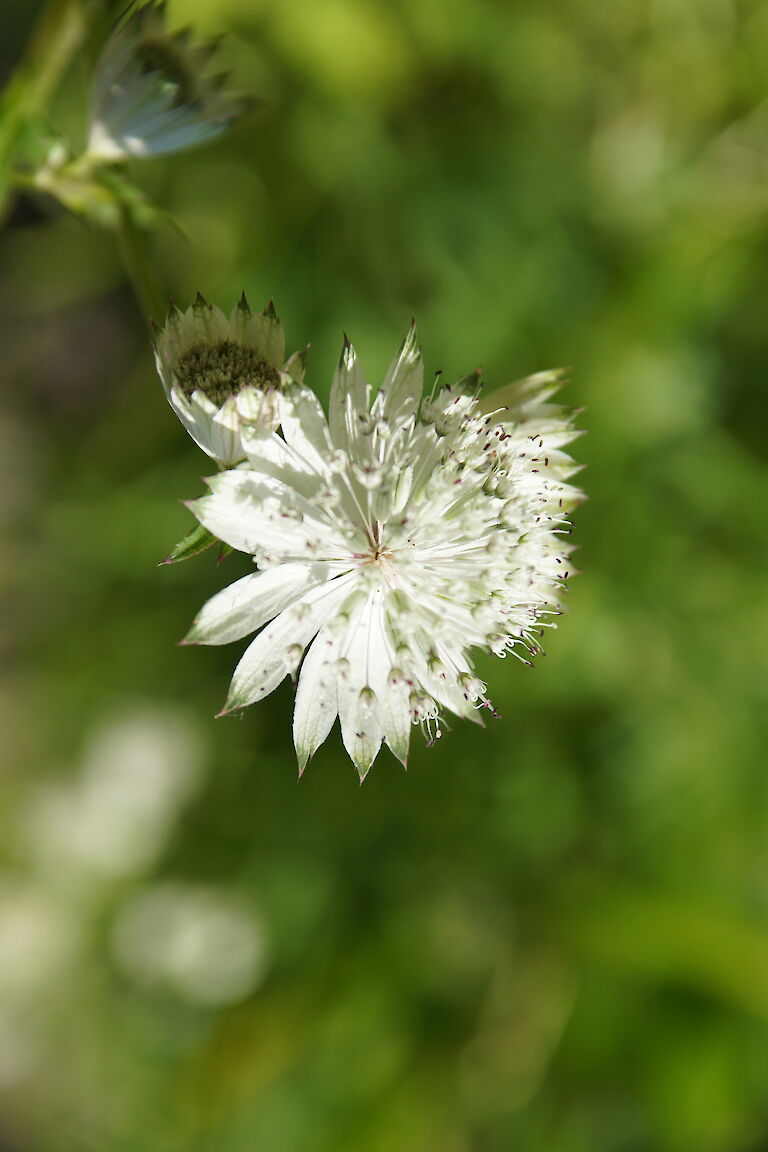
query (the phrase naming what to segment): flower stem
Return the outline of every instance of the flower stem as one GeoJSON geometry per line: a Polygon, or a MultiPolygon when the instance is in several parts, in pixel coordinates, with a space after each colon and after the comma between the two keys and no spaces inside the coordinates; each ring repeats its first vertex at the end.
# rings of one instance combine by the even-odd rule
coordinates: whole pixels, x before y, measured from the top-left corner
{"type": "Polygon", "coordinates": [[[27,45],[24,56],[0,98],[0,218],[4,213],[13,183],[13,164],[18,144],[27,124],[42,113],[72,58],[85,39],[95,5],[94,0],[48,0],[27,45]]]}
{"type": "Polygon", "coordinates": [[[167,294],[163,291],[156,275],[148,252],[147,237],[145,232],[137,226],[128,207],[122,205],[121,217],[117,232],[119,247],[125,269],[138,303],[147,321],[162,321],[167,309],[167,294]]]}

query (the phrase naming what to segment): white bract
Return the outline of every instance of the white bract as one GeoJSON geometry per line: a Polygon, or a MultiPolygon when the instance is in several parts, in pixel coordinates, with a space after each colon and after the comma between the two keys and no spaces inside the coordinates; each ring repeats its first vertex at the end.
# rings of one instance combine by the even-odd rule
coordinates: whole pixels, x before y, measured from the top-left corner
{"type": "Polygon", "coordinates": [[[412,724],[420,724],[430,743],[439,736],[446,711],[480,722],[479,709],[492,707],[472,665],[472,650],[518,654],[526,663],[538,650],[539,629],[555,614],[568,569],[567,512],[581,496],[567,481],[576,468],[563,448],[575,435],[568,412],[546,401],[562,381],[559,373],[543,373],[522,384],[505,408],[486,416],[478,404],[479,375],[438,389],[422,401],[423,366],[412,328],[376,393],[366,381],[352,346],[346,343],[332,385],[328,420],[313,392],[301,383],[288,383],[279,396],[281,432],[250,429],[242,435],[248,461],[209,480],[210,494],[189,504],[201,524],[231,547],[252,555],[259,570],[224,589],[204,606],[186,641],[220,645],[261,629],[237,665],[224,712],[242,708],[270,694],[287,675],[298,675],[293,727],[300,772],[339,718],[343,744],[363,778],[383,743],[405,764],[412,724]]]}
{"type": "Polygon", "coordinates": [[[244,425],[273,429],[279,424],[278,393],[282,373],[286,372],[298,380],[303,380],[305,353],[296,354],[285,364],[285,338],[283,329],[271,303],[262,313],[252,314],[243,295],[229,317],[200,297],[184,312],[172,307],[164,327],[156,331],[155,360],[169,402],[184,426],[201,449],[225,467],[243,460],[245,455],[240,433],[244,425]]]}
{"type": "Polygon", "coordinates": [[[93,92],[90,134],[87,155],[108,162],[171,153],[189,148],[220,135],[242,111],[244,101],[221,90],[224,77],[207,75],[206,68],[215,50],[215,44],[196,44],[191,41],[189,29],[170,34],[165,27],[165,4],[149,0],[117,25],[107,41],[96,69],[93,92]]]}

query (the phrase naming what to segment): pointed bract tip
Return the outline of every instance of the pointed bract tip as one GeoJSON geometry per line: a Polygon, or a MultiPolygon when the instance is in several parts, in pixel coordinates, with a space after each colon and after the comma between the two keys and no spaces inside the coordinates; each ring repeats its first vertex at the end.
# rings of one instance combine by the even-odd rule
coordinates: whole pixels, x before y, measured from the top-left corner
{"type": "Polygon", "coordinates": [[[274,301],[271,297],[263,311],[263,315],[264,315],[273,320],[278,321],[278,316],[274,305],[274,301]]]}
{"type": "Polygon", "coordinates": [[[355,350],[346,332],[343,332],[343,344],[339,362],[339,367],[343,368],[347,366],[356,359],[356,355],[355,350]]]}
{"type": "Polygon", "coordinates": [[[306,372],[309,344],[302,349],[293,353],[286,362],[284,370],[279,373],[281,382],[284,386],[297,380],[301,383],[306,372]]]}
{"type": "Polygon", "coordinates": [[[478,392],[482,386],[482,366],[478,366],[471,372],[458,380],[453,387],[453,390],[466,394],[474,394],[478,392]]]}
{"type": "Polygon", "coordinates": [[[418,333],[415,319],[412,318],[410,326],[401,346],[401,354],[406,352],[411,352],[420,358],[422,351],[421,346],[417,344],[418,333]]]}
{"type": "Polygon", "coordinates": [[[120,18],[131,19],[144,23],[149,19],[163,20],[166,14],[167,8],[167,0],[147,0],[143,3],[139,0],[132,0],[120,18]]]}
{"type": "Polygon", "coordinates": [[[185,48],[191,43],[194,32],[192,25],[184,25],[175,30],[171,35],[170,39],[185,48]]]}
{"type": "Polygon", "coordinates": [[[250,317],[251,314],[251,310],[246,297],[245,291],[243,289],[237,303],[238,309],[250,317]]]}
{"type": "Polygon", "coordinates": [[[224,35],[218,34],[207,38],[198,44],[198,51],[205,62],[209,61],[215,54],[221,46],[224,39],[224,35]]]}
{"type": "MultiPolygon", "coordinates": [[[[178,502],[189,511],[198,519],[196,508],[199,504],[208,500],[209,498],[208,494],[192,499],[182,499],[178,502]]],[[[210,485],[208,480],[204,480],[205,483],[210,485]]]]}
{"type": "Polygon", "coordinates": [[[198,310],[202,309],[207,310],[211,307],[202,295],[200,291],[197,291],[193,305],[193,308],[198,310]]]}

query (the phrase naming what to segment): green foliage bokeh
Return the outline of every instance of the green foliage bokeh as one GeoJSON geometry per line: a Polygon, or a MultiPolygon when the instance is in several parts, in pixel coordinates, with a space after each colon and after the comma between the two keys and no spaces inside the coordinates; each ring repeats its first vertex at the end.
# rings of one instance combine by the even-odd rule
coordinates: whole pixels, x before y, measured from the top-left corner
{"type": "MultiPolygon", "coordinates": [[[[577,565],[565,615],[534,672],[512,660],[481,663],[501,719],[481,729],[458,723],[430,750],[415,732],[408,774],[384,752],[362,788],[334,733],[298,784],[290,739],[291,685],[237,720],[215,720],[238,650],[176,647],[202,601],[248,568],[242,557],[155,567],[192,522],[179,500],[199,494],[206,463],[168,410],[112,239],[48,204],[19,202],[0,240],[3,423],[0,427],[0,500],[10,659],[0,681],[7,772],[2,776],[0,927],[25,925],[34,978],[0,974],[0,1076],[0,1139],[19,1152],[391,1152],[759,1152],[768,1146],[768,714],[766,562],[766,298],[768,294],[768,8],[756,0],[518,0],[175,0],[171,20],[230,35],[221,50],[239,86],[266,101],[216,145],[135,166],[135,179],[184,223],[188,241],[169,230],[154,239],[154,258],[167,289],[183,307],[197,290],[227,309],[244,288],[254,307],[274,296],[292,350],[311,341],[309,381],[325,397],[345,329],[375,381],[416,316],[428,369],[455,378],[482,363],[489,386],[561,363],[574,365],[567,395],[588,434],[574,445],[589,500],[576,514],[577,565]],[[171,821],[152,859],[118,874],[83,876],[44,834],[45,798],[67,793],[97,732],[117,716],[169,716],[192,740],[202,778],[171,821]],[[136,978],[116,960],[115,925],[138,891],[167,882],[213,887],[258,915],[266,955],[249,994],[216,1007],[136,978]]],[[[68,75],[53,111],[58,127],[81,132],[85,63],[68,75]]],[[[11,69],[34,13],[17,2],[0,13],[0,37],[11,69]]],[[[73,801],[67,826],[75,840],[83,815],[73,801]]]]}

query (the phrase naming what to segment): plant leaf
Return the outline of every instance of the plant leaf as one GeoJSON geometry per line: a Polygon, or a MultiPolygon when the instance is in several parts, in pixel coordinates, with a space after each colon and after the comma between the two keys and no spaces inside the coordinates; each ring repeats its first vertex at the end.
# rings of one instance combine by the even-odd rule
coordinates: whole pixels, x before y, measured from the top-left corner
{"type": "Polygon", "coordinates": [[[166,558],[160,562],[160,566],[176,563],[195,557],[215,544],[220,543],[213,534],[201,525],[197,525],[193,530],[178,543],[174,547],[166,558]]]}

